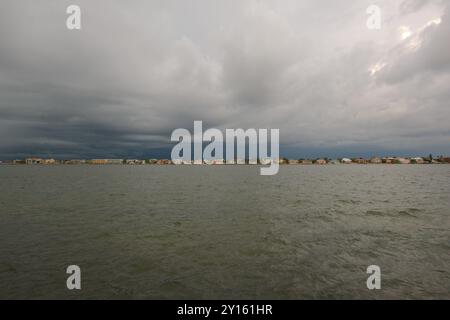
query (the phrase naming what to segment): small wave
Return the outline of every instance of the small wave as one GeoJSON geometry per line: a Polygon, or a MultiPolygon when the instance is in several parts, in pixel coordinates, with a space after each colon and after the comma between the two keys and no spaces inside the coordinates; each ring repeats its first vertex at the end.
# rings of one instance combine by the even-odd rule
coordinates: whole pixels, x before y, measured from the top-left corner
{"type": "Polygon", "coordinates": [[[385,212],[383,212],[375,210],[369,210],[365,212],[367,213],[365,214],[379,216],[384,216],[388,214],[385,212]]]}
{"type": "Polygon", "coordinates": [[[402,216],[416,217],[416,215],[414,215],[411,211],[407,210],[402,210],[397,213],[402,216]]]}
{"type": "Polygon", "coordinates": [[[361,201],[352,199],[341,199],[337,200],[338,202],[346,204],[357,204],[361,203],[361,201]]]}
{"type": "Polygon", "coordinates": [[[367,210],[366,213],[367,215],[380,216],[390,216],[394,217],[399,216],[413,217],[417,217],[416,213],[421,211],[421,210],[413,208],[411,209],[402,210],[396,211],[389,211],[371,210],[367,210]]]}

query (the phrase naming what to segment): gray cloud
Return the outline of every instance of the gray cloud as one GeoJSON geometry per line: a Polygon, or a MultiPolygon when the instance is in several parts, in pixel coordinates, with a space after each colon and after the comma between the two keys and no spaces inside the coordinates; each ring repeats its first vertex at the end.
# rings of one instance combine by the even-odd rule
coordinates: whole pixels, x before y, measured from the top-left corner
{"type": "Polygon", "coordinates": [[[366,29],[366,9],[371,1],[166,1],[15,1],[7,0],[0,3],[0,157],[14,157],[36,154],[66,157],[87,156],[111,156],[168,154],[170,132],[179,127],[192,128],[193,120],[203,120],[206,126],[225,127],[281,128],[282,153],[290,156],[333,155],[385,153],[450,153],[449,101],[450,75],[450,27],[449,10],[444,1],[375,1],[382,8],[383,24],[379,32],[366,29]],[[65,28],[66,6],[79,3],[82,10],[82,31],[70,31],[65,28]],[[411,36],[402,40],[404,30],[410,30],[411,36]]]}

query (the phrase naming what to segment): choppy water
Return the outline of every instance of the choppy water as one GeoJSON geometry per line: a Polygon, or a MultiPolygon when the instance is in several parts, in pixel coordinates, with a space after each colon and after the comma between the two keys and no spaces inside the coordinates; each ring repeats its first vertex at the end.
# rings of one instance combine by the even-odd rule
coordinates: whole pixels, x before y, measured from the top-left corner
{"type": "Polygon", "coordinates": [[[342,298],[450,298],[450,165],[339,165],[335,166],[282,166],[277,176],[260,176],[257,167],[235,166],[0,166],[0,299],[52,298],[192,298],[262,298],[267,299],[342,298]],[[66,266],[76,264],[82,268],[82,291],[66,290],[66,266]],[[380,265],[382,272],[382,290],[370,291],[366,288],[366,267],[372,264],[380,265]]]}

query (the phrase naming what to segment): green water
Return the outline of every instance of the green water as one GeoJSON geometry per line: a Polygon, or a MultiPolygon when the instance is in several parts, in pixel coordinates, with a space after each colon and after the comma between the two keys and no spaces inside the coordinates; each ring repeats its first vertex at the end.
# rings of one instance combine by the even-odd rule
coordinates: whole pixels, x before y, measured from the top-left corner
{"type": "Polygon", "coordinates": [[[326,166],[282,166],[277,176],[260,176],[256,166],[0,166],[0,299],[76,298],[123,299],[232,299],[309,299],[450,298],[450,165],[332,165],[326,166]],[[69,291],[66,287],[66,267],[72,264],[80,265],[82,272],[82,290],[69,291]],[[366,267],[373,264],[379,265],[382,272],[382,290],[368,290],[366,286],[366,267]]]}

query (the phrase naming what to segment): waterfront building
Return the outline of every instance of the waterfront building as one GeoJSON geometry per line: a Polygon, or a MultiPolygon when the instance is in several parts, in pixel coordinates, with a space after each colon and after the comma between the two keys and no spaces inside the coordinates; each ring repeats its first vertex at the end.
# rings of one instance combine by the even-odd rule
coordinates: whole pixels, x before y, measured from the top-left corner
{"type": "Polygon", "coordinates": [[[57,161],[54,159],[44,159],[43,162],[43,164],[50,165],[57,164],[57,161]]]}
{"type": "Polygon", "coordinates": [[[224,164],[224,160],[222,159],[207,159],[209,160],[204,160],[204,163],[208,165],[220,165],[224,164]]]}
{"type": "Polygon", "coordinates": [[[25,158],[25,162],[28,166],[29,165],[44,164],[44,159],[38,158],[27,158],[26,160],[25,158]]]}
{"type": "Polygon", "coordinates": [[[364,163],[364,159],[360,158],[352,158],[352,162],[358,164],[362,164],[364,163]]]}
{"type": "Polygon", "coordinates": [[[85,164],[86,162],[86,160],[74,159],[70,160],[66,160],[62,162],[65,164],[72,165],[76,165],[85,164]]]}
{"type": "Polygon", "coordinates": [[[404,158],[396,158],[395,161],[395,163],[400,164],[408,164],[410,163],[410,159],[404,158]]]}
{"type": "Polygon", "coordinates": [[[348,158],[342,158],[341,161],[341,163],[346,164],[351,164],[352,162],[352,160],[348,158]]]}
{"type": "Polygon", "coordinates": [[[373,164],[381,164],[382,162],[381,158],[376,157],[372,157],[370,160],[370,163],[373,164]]]}
{"type": "Polygon", "coordinates": [[[327,161],[323,159],[318,159],[313,162],[318,165],[323,165],[327,164],[327,161]]]}
{"type": "Polygon", "coordinates": [[[127,159],[126,161],[125,159],[125,164],[130,165],[141,165],[145,164],[145,160],[131,159],[127,159]]]}
{"type": "Polygon", "coordinates": [[[88,163],[93,164],[100,165],[123,164],[123,159],[93,159],[88,162],[88,163]]]}
{"type": "Polygon", "coordinates": [[[424,164],[425,162],[423,158],[421,157],[414,157],[410,159],[412,164],[424,164]]]}
{"type": "Polygon", "coordinates": [[[159,159],[161,160],[157,160],[156,164],[161,165],[167,165],[172,164],[172,161],[167,159],[159,159]]]}
{"type": "Polygon", "coordinates": [[[223,165],[224,163],[224,159],[215,159],[217,160],[213,160],[213,164],[216,165],[223,165]]]}
{"type": "Polygon", "coordinates": [[[366,164],[369,162],[365,159],[361,158],[360,158],[353,159],[353,162],[359,164],[366,164]]]}

